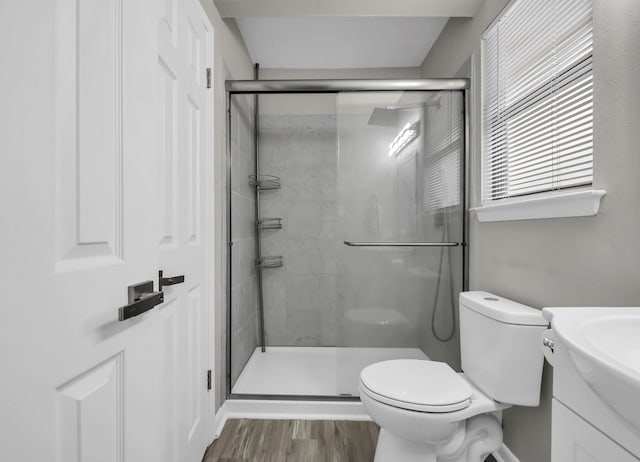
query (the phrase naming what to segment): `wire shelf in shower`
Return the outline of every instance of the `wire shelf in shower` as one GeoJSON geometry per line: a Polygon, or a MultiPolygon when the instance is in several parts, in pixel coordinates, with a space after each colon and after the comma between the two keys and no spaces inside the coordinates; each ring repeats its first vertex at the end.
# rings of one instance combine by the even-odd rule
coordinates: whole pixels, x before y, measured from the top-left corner
{"type": "Polygon", "coordinates": [[[263,256],[256,259],[256,268],[261,269],[278,268],[284,266],[283,257],[281,256],[263,256]]]}
{"type": "Polygon", "coordinates": [[[262,229],[283,229],[282,218],[261,218],[256,221],[256,226],[262,229]]]}
{"type": "Polygon", "coordinates": [[[276,176],[270,175],[249,175],[249,185],[253,188],[263,191],[268,190],[275,190],[281,188],[280,178],[276,176]]]}

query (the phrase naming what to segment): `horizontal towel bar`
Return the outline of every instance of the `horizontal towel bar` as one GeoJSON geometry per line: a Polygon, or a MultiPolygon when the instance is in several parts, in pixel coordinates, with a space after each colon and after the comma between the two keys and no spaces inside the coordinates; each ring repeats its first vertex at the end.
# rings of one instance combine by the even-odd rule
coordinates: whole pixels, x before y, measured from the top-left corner
{"type": "Polygon", "coordinates": [[[355,247],[453,247],[463,245],[462,243],[456,242],[362,242],[344,241],[344,245],[355,247]]]}

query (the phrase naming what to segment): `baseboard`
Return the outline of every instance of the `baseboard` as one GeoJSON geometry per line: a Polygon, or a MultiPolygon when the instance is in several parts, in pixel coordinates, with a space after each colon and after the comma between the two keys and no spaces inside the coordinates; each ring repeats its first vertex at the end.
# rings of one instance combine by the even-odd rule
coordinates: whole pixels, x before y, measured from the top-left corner
{"type": "Polygon", "coordinates": [[[316,420],[357,420],[366,421],[371,419],[360,402],[304,401],[264,400],[251,400],[227,399],[216,414],[215,423],[215,438],[219,437],[228,419],[235,418],[268,419],[278,420],[285,419],[316,420]]]}
{"type": "Polygon", "coordinates": [[[225,401],[215,414],[214,425],[214,440],[218,439],[228,419],[225,407],[226,403],[225,401]]]}
{"type": "Polygon", "coordinates": [[[492,454],[494,458],[495,458],[497,462],[519,462],[519,459],[511,452],[507,446],[503,443],[499,450],[492,454]]]}

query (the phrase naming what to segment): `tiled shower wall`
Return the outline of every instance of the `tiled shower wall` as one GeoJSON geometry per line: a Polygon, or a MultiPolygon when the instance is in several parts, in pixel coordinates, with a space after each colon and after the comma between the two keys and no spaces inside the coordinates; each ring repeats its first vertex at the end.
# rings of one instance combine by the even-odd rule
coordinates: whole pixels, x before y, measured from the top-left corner
{"type": "MultiPolygon", "coordinates": [[[[282,189],[261,193],[262,217],[283,219],[283,230],[263,230],[262,255],[282,255],[284,260],[283,268],[263,270],[266,343],[272,346],[418,347],[431,332],[422,326],[425,318],[430,318],[434,288],[438,269],[438,253],[431,250],[347,248],[343,240],[385,241],[426,239],[418,228],[416,183],[420,177],[416,161],[408,162],[405,155],[389,159],[387,152],[389,142],[397,132],[397,128],[370,126],[366,115],[263,115],[260,119],[260,171],[281,177],[282,189]],[[374,201],[379,213],[378,230],[371,230],[371,209],[374,201]],[[378,323],[400,319],[402,324],[381,329],[378,323]],[[407,187],[414,190],[403,192],[400,182],[413,178],[407,187]],[[367,312],[372,308],[380,319],[371,319],[367,312]],[[360,324],[349,321],[354,317],[360,317],[360,324]]],[[[420,143],[413,148],[422,151],[420,143]]]]}
{"type": "MultiPolygon", "coordinates": [[[[380,242],[411,241],[417,240],[416,201],[416,166],[414,153],[420,150],[420,141],[416,140],[399,156],[388,156],[388,146],[399,131],[399,126],[384,126],[368,124],[372,106],[366,100],[368,95],[363,97],[356,109],[342,108],[338,125],[340,153],[339,200],[339,229],[343,240],[380,242]]],[[[338,262],[341,275],[339,286],[339,346],[393,348],[418,346],[418,324],[422,306],[423,281],[409,273],[410,269],[421,265],[419,252],[405,248],[391,248],[349,247],[342,244],[338,262]]]]}
{"type": "Polygon", "coordinates": [[[232,179],[231,183],[232,203],[232,281],[231,334],[232,362],[231,367],[233,384],[257,345],[257,275],[255,267],[255,242],[254,211],[255,203],[254,192],[249,186],[249,175],[253,174],[255,167],[253,115],[253,97],[240,95],[232,97],[231,118],[231,147],[232,179]]]}
{"type": "Polygon", "coordinates": [[[282,189],[261,193],[262,217],[283,218],[283,230],[263,230],[263,255],[281,255],[285,259],[283,268],[263,270],[265,322],[267,345],[318,346],[335,345],[337,297],[336,240],[337,203],[336,190],[337,172],[336,115],[265,115],[260,117],[260,172],[281,177],[282,189]]]}
{"type": "MultiPolygon", "coordinates": [[[[440,249],[378,249],[347,247],[342,241],[440,241],[443,237],[442,219],[447,215],[450,221],[456,214],[452,208],[445,213],[431,207],[427,192],[433,187],[424,176],[433,153],[427,154],[421,137],[399,156],[388,157],[388,144],[398,132],[398,127],[382,127],[369,124],[370,108],[361,113],[334,113],[299,114],[308,107],[303,100],[285,107],[279,98],[262,96],[261,105],[259,151],[260,173],[280,176],[282,189],[261,192],[261,217],[283,219],[283,229],[262,231],[262,255],[283,257],[284,267],[263,270],[263,283],[266,341],[269,346],[421,347],[427,355],[458,367],[457,337],[444,344],[434,340],[430,327],[439,268],[440,249]],[[375,209],[378,225],[372,224],[372,213],[375,209]]],[[[255,343],[247,344],[248,332],[256,333],[254,248],[252,191],[246,187],[246,179],[253,165],[250,157],[247,165],[234,163],[234,205],[245,221],[246,234],[239,235],[243,225],[235,225],[234,266],[240,273],[233,278],[251,283],[234,286],[234,376],[238,374],[255,343]]],[[[450,324],[449,270],[445,263],[436,319],[441,335],[450,324]]],[[[459,222],[453,219],[449,240],[460,240],[459,222]]],[[[422,130],[436,140],[433,131],[442,128],[437,124],[422,130]]],[[[456,266],[454,294],[459,291],[459,270],[456,266]]],[[[422,114],[403,111],[412,121],[422,114]]],[[[452,251],[452,260],[460,260],[460,252],[452,251]]],[[[427,124],[435,122],[427,115],[427,124]]]]}

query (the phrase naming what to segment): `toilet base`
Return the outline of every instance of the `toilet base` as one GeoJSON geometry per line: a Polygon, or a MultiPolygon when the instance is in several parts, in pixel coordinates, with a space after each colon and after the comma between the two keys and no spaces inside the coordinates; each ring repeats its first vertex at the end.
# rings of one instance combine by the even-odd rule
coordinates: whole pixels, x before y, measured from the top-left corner
{"type": "Polygon", "coordinates": [[[380,429],[374,462],[480,462],[484,461],[489,454],[498,450],[502,443],[502,427],[496,418],[488,414],[482,414],[469,419],[465,425],[461,425],[452,437],[447,441],[437,444],[420,443],[397,436],[382,428],[380,429]]]}
{"type": "Polygon", "coordinates": [[[384,429],[380,429],[375,455],[374,462],[390,462],[394,461],[413,462],[437,462],[437,458],[435,448],[430,445],[418,443],[397,437],[384,429]]]}

